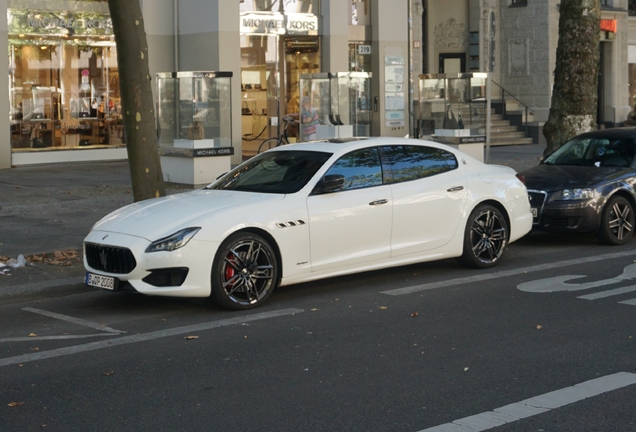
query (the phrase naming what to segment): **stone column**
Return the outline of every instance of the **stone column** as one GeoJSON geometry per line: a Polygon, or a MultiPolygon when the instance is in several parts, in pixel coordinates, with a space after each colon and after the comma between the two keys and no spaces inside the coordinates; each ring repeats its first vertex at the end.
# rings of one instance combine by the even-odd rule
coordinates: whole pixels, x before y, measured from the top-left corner
{"type": "Polygon", "coordinates": [[[321,53],[322,59],[321,70],[327,72],[345,72],[349,70],[348,63],[348,29],[349,17],[351,13],[350,6],[350,1],[336,0],[323,0],[321,5],[323,22],[321,53]]]}
{"type": "Polygon", "coordinates": [[[189,0],[179,2],[178,17],[178,47],[179,71],[188,71],[204,70],[217,71],[230,71],[234,73],[232,80],[232,130],[234,153],[231,164],[239,164],[242,160],[241,121],[241,106],[240,69],[241,65],[239,2],[224,0],[189,0]]]}
{"type": "MultiPolygon", "coordinates": [[[[4,101],[0,106],[0,118],[6,119],[0,123],[0,136],[6,137],[0,140],[0,169],[11,168],[11,136],[9,118],[9,104],[10,98],[8,90],[9,84],[8,78],[9,74],[7,61],[4,61],[3,72],[0,76],[0,100],[4,101]]],[[[0,44],[6,47],[8,46],[8,23],[6,18],[0,22],[0,44]]],[[[0,0],[0,10],[7,10],[7,0],[0,0]]]]}
{"type": "Polygon", "coordinates": [[[377,136],[393,136],[397,137],[404,136],[409,133],[408,78],[408,49],[408,7],[407,2],[396,2],[392,0],[371,0],[372,32],[372,53],[378,53],[374,57],[372,84],[372,114],[373,118],[372,135],[377,136]],[[395,79],[395,74],[388,78],[387,59],[394,59],[403,57],[403,93],[404,121],[399,125],[400,120],[388,120],[386,115],[387,111],[387,103],[394,105],[399,100],[398,93],[386,93],[387,79],[395,79]],[[377,96],[377,111],[375,102],[377,96]]]}

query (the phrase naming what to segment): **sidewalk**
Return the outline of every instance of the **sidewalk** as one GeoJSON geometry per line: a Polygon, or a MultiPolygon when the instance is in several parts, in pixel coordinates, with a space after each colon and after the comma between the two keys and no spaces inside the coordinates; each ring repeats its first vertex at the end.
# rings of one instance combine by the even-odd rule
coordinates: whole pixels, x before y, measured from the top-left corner
{"type": "MultiPolygon", "coordinates": [[[[81,255],[83,240],[94,223],[106,214],[133,201],[128,165],[127,161],[24,166],[0,171],[0,262],[6,262],[6,258],[17,259],[20,254],[35,261],[24,267],[14,268],[2,267],[0,277],[0,301],[9,301],[36,295],[57,295],[89,289],[83,286],[84,271],[81,255]]],[[[535,145],[491,147],[490,163],[507,165],[520,172],[537,164],[545,146],[535,145]]],[[[170,187],[167,194],[182,192],[189,188],[170,187]]]]}

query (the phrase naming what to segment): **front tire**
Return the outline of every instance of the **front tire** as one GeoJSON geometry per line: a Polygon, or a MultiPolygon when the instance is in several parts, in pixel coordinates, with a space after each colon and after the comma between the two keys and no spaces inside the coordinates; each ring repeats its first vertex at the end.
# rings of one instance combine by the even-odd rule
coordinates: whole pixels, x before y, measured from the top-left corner
{"type": "Polygon", "coordinates": [[[603,209],[600,228],[598,234],[599,241],[604,244],[613,245],[621,245],[626,244],[633,235],[634,223],[634,212],[632,206],[628,200],[620,196],[613,196],[607,203],[603,209]]]}
{"type": "Polygon", "coordinates": [[[223,242],[218,250],[213,263],[211,279],[211,297],[214,302],[221,307],[232,310],[245,310],[257,307],[266,301],[277,284],[279,271],[275,252],[271,246],[265,239],[258,235],[250,233],[239,232],[232,235],[223,242]]]}
{"type": "Polygon", "coordinates": [[[507,221],[501,212],[493,206],[489,205],[480,205],[471,212],[468,220],[464,236],[463,255],[457,259],[462,264],[469,267],[478,268],[486,268],[493,267],[503,255],[509,237],[507,221]]]}

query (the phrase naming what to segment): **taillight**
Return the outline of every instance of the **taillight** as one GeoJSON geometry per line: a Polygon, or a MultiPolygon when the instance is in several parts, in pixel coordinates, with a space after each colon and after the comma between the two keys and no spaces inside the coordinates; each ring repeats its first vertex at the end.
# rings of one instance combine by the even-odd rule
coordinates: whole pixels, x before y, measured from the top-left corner
{"type": "Polygon", "coordinates": [[[525,176],[521,175],[523,174],[517,173],[516,176],[525,186],[526,184],[526,180],[525,176]]]}

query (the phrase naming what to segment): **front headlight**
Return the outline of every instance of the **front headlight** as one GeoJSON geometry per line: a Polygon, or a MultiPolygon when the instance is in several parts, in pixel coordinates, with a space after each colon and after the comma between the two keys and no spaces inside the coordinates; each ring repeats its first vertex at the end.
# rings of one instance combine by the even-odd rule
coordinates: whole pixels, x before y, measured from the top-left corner
{"type": "Polygon", "coordinates": [[[180,248],[186,245],[189,241],[201,228],[199,227],[193,227],[181,230],[171,235],[153,242],[149,245],[145,251],[147,253],[161,251],[172,251],[180,248]]]}
{"type": "Polygon", "coordinates": [[[592,199],[594,196],[594,191],[591,189],[585,189],[578,188],[574,189],[566,189],[562,191],[558,196],[557,194],[556,200],[583,200],[592,199]]]}

